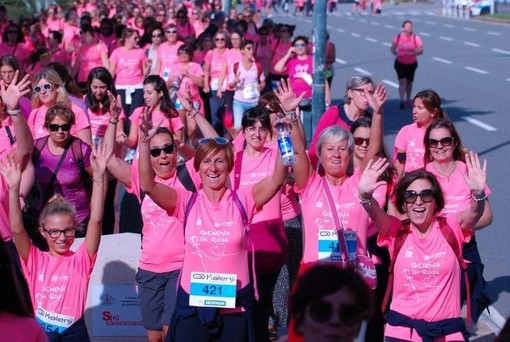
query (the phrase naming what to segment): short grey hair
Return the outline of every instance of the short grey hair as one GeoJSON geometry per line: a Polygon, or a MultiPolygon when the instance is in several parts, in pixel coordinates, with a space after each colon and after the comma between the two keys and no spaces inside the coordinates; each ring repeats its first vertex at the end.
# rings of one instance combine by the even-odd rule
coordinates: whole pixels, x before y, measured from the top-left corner
{"type": "Polygon", "coordinates": [[[348,151],[352,156],[354,149],[354,139],[351,132],[337,125],[333,125],[335,126],[330,126],[326,128],[321,132],[317,141],[316,148],[316,153],[319,157],[321,153],[322,146],[327,139],[332,138],[338,141],[342,141],[347,140],[348,144],[348,151]]]}
{"type": "Polygon", "coordinates": [[[374,84],[373,80],[370,77],[361,75],[355,75],[357,76],[353,76],[347,81],[346,86],[344,98],[344,102],[348,104],[351,102],[351,98],[348,95],[348,91],[354,89],[358,88],[366,84],[374,84]]]}

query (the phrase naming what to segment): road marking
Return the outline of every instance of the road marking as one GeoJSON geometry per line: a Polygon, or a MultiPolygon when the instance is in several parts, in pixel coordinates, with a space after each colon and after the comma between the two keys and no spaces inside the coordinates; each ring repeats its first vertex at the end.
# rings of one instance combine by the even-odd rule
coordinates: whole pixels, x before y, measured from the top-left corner
{"type": "Polygon", "coordinates": [[[346,31],[342,29],[338,29],[335,31],[342,33],[344,33],[346,31]]]}
{"type": "Polygon", "coordinates": [[[340,64],[345,64],[343,65],[347,64],[347,62],[341,59],[337,58],[336,57],[336,62],[338,62],[340,64]]]}
{"type": "Polygon", "coordinates": [[[385,28],[393,29],[395,27],[392,25],[384,25],[385,28]]]}
{"type": "Polygon", "coordinates": [[[494,48],[493,47],[492,51],[503,54],[508,55],[510,55],[510,51],[503,50],[494,48]]]}
{"type": "Polygon", "coordinates": [[[472,124],[488,131],[497,131],[497,129],[496,128],[485,123],[481,121],[470,116],[466,116],[468,117],[463,117],[464,120],[469,122],[472,124]]]}
{"type": "Polygon", "coordinates": [[[419,32],[419,35],[423,36],[427,36],[429,37],[432,35],[430,33],[424,32],[419,32]]]}
{"type": "Polygon", "coordinates": [[[468,27],[464,27],[463,30],[471,32],[476,32],[477,30],[473,28],[468,27]]]}
{"type": "Polygon", "coordinates": [[[362,36],[361,35],[357,33],[351,33],[351,36],[358,37],[362,36]]]}
{"type": "Polygon", "coordinates": [[[439,39],[447,41],[453,41],[453,38],[450,37],[440,36],[439,39]]]}
{"type": "Polygon", "coordinates": [[[448,24],[443,24],[443,27],[452,28],[454,27],[454,25],[448,24]]]}
{"type": "Polygon", "coordinates": [[[509,82],[510,82],[510,78],[505,79],[509,82]]]}
{"type": "Polygon", "coordinates": [[[379,42],[377,41],[379,40],[369,37],[365,37],[365,40],[375,43],[379,42]]]}
{"type": "Polygon", "coordinates": [[[451,61],[437,57],[433,57],[432,59],[438,62],[444,63],[447,64],[452,64],[452,61],[451,61]]]}
{"type": "Polygon", "coordinates": [[[372,74],[369,72],[361,68],[354,68],[355,71],[363,75],[367,76],[371,76],[372,74]]]}
{"type": "Polygon", "coordinates": [[[386,84],[394,88],[397,88],[398,90],[399,85],[396,83],[389,80],[382,80],[382,83],[386,84]]]}
{"type": "Polygon", "coordinates": [[[491,304],[488,308],[489,311],[490,309],[490,316],[485,309],[484,312],[483,310],[481,317],[480,317],[487,325],[492,331],[497,332],[501,331],[501,330],[505,324],[506,320],[491,304]]]}
{"type": "Polygon", "coordinates": [[[480,47],[480,46],[479,44],[465,41],[464,44],[469,46],[476,47],[480,47]]]}
{"type": "Polygon", "coordinates": [[[381,44],[385,46],[391,47],[393,45],[387,42],[382,42],[381,44]]]}
{"type": "Polygon", "coordinates": [[[331,25],[327,25],[328,30],[329,29],[333,29],[333,26],[331,25]]]}
{"type": "Polygon", "coordinates": [[[436,25],[437,23],[433,21],[425,21],[426,24],[432,25],[436,25]]]}
{"type": "Polygon", "coordinates": [[[467,67],[464,68],[467,70],[468,70],[472,71],[476,73],[483,74],[488,74],[488,72],[484,70],[479,69],[472,67],[467,66],[467,67]]]}
{"type": "Polygon", "coordinates": [[[491,35],[500,36],[501,34],[502,33],[491,31],[487,31],[487,34],[491,35]]]}
{"type": "MultiPolygon", "coordinates": [[[[410,11],[409,14],[415,16],[417,16],[421,14],[422,13],[420,13],[416,11],[410,11]]],[[[420,19],[413,19],[413,22],[420,22],[420,19]]]]}
{"type": "Polygon", "coordinates": [[[400,12],[397,11],[393,12],[394,15],[399,16],[403,16],[406,14],[404,12],[400,12]]]}
{"type": "Polygon", "coordinates": [[[370,24],[375,26],[379,26],[380,24],[380,23],[373,21],[371,21],[370,24]]]}
{"type": "Polygon", "coordinates": [[[368,20],[362,19],[361,18],[357,21],[364,23],[368,20]]]}

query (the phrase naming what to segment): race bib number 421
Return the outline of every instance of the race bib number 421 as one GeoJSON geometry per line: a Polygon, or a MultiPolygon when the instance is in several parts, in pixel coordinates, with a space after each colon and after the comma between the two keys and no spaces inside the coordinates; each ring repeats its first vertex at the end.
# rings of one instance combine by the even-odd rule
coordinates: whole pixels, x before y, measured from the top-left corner
{"type": "Polygon", "coordinates": [[[235,274],[216,273],[192,272],[191,277],[189,306],[206,307],[231,308],[235,308],[236,293],[237,275],[235,274]]]}

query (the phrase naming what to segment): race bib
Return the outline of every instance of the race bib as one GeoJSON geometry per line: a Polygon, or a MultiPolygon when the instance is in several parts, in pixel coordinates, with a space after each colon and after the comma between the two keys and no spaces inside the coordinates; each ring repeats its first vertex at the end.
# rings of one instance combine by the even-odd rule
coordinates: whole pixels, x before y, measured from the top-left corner
{"type": "Polygon", "coordinates": [[[243,98],[247,100],[255,99],[259,97],[260,95],[260,93],[257,88],[258,86],[255,82],[254,84],[250,84],[243,86],[243,91],[242,89],[243,94],[243,98]]]}
{"type": "Polygon", "coordinates": [[[333,230],[319,230],[318,243],[318,260],[322,261],[337,262],[342,262],[342,257],[338,238],[337,231],[333,230]]]}
{"type": "Polygon", "coordinates": [[[71,326],[74,322],[74,317],[55,313],[51,312],[39,307],[36,311],[36,319],[46,332],[50,332],[57,331],[61,333],[71,326]]]}
{"type": "Polygon", "coordinates": [[[215,273],[197,272],[192,272],[191,278],[189,306],[204,307],[229,308],[235,308],[237,276],[236,274],[215,273]]]}
{"type": "Polygon", "coordinates": [[[217,78],[212,78],[210,84],[211,90],[216,91],[218,90],[219,86],[219,79],[217,78]]]}
{"type": "Polygon", "coordinates": [[[167,69],[164,69],[163,75],[163,79],[166,81],[168,81],[170,74],[170,68],[165,68],[167,69]]]}

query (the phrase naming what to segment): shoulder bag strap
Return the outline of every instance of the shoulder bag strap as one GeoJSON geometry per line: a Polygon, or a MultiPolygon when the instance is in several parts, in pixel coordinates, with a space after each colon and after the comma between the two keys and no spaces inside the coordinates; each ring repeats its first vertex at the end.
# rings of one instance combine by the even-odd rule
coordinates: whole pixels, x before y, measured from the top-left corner
{"type": "Polygon", "coordinates": [[[239,189],[241,176],[242,162],[244,151],[245,150],[238,151],[235,157],[234,168],[234,186],[233,191],[237,191],[239,189]]]}
{"type": "Polygon", "coordinates": [[[43,197],[42,196],[43,200],[42,205],[45,206],[54,187],[54,185],[56,181],[57,174],[66,156],[70,146],[71,146],[73,139],[71,138],[68,142],[63,152],[55,169],[52,175],[52,177],[50,181],[43,197]]]}
{"type": "Polygon", "coordinates": [[[178,166],[176,172],[177,172],[177,176],[181,184],[189,191],[196,193],[197,191],[196,187],[192,180],[188,170],[186,166],[186,164],[183,164],[178,166]]]}
{"type": "Polygon", "coordinates": [[[7,135],[9,139],[11,146],[16,142],[16,138],[14,137],[10,128],[8,125],[5,125],[4,127],[7,135]]]}
{"type": "Polygon", "coordinates": [[[340,248],[342,255],[342,260],[346,261],[348,260],[347,249],[348,251],[347,245],[344,234],[344,228],[342,223],[338,216],[335,203],[333,199],[330,187],[328,182],[326,178],[323,178],[323,187],[332,215],[335,224],[335,228],[339,230],[337,234],[341,248],[340,248]]]}

